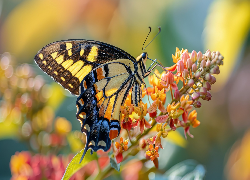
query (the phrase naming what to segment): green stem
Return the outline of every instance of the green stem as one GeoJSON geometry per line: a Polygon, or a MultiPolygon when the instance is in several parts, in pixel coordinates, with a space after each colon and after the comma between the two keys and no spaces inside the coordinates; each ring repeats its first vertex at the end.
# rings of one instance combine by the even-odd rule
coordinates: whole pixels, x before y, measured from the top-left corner
{"type": "MultiPolygon", "coordinates": [[[[109,166],[105,169],[100,173],[99,173],[95,179],[97,180],[101,180],[105,178],[108,174],[114,170],[111,166],[109,166]]],[[[144,136],[149,133],[149,132],[156,124],[156,122],[155,119],[151,125],[151,128],[150,128],[146,130],[141,134],[137,136],[136,141],[137,142],[144,136]]],[[[132,144],[130,147],[129,146],[127,151],[132,148],[136,145],[138,144],[136,143],[132,144]]],[[[125,157],[124,155],[124,159],[126,159],[130,154],[128,153],[125,157]]]]}

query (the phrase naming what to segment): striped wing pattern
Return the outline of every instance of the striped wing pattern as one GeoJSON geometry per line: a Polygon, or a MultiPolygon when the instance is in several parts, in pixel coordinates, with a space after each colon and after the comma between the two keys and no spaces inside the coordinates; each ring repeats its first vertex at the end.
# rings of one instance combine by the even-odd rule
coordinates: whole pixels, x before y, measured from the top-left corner
{"type": "Polygon", "coordinates": [[[120,49],[111,45],[104,43],[96,41],[86,40],[67,40],[65,41],[60,41],[49,44],[40,50],[35,57],[35,61],[40,68],[46,73],[51,76],[54,80],[60,84],[66,89],[70,91],[73,95],[79,95],[79,86],[81,82],[84,78],[91,70],[99,65],[113,60],[120,59],[129,59],[135,62],[135,60],[131,55],[120,49]]]}
{"type": "Polygon", "coordinates": [[[65,41],[60,41],[49,44],[40,50],[35,57],[35,61],[41,69],[49,75],[56,81],[73,94],[78,96],[76,103],[77,111],[76,116],[81,124],[81,131],[86,134],[86,143],[85,150],[81,159],[82,160],[88,149],[95,151],[99,149],[106,151],[110,149],[112,139],[116,138],[120,133],[120,108],[124,103],[129,92],[132,91],[132,102],[136,107],[141,100],[141,84],[144,84],[145,65],[143,61],[147,58],[140,56],[136,59],[124,51],[118,48],[108,44],[96,41],[82,40],[69,40],[65,41]]]}

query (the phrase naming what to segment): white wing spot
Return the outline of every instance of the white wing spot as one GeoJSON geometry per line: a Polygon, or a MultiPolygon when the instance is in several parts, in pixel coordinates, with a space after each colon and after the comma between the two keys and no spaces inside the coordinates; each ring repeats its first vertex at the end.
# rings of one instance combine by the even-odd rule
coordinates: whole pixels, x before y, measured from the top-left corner
{"type": "Polygon", "coordinates": [[[101,141],[98,142],[98,146],[101,145],[99,146],[104,146],[105,148],[106,144],[105,142],[101,140],[101,141]]]}
{"type": "Polygon", "coordinates": [[[95,146],[95,142],[92,140],[89,145],[90,146],[91,145],[95,146]]]}
{"type": "Polygon", "coordinates": [[[90,129],[90,128],[88,124],[85,124],[84,129],[86,129],[89,133],[90,129]]]}

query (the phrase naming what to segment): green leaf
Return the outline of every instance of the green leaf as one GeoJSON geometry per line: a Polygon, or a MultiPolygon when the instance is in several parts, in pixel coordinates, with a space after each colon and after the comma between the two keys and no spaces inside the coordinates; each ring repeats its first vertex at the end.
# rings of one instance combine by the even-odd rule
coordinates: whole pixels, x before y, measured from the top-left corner
{"type": "Polygon", "coordinates": [[[87,152],[81,163],[79,163],[81,158],[84,151],[84,149],[82,150],[77,154],[76,154],[68,165],[64,174],[63,178],[61,179],[66,180],[67,180],[73,175],[80,169],[84,166],[90,162],[94,160],[97,160],[98,158],[97,154],[95,153],[94,153],[91,155],[90,151],[87,152]]]}
{"type": "Polygon", "coordinates": [[[113,167],[115,169],[119,172],[120,170],[120,164],[117,164],[116,160],[114,158],[110,157],[110,161],[111,167],[113,167]]]}

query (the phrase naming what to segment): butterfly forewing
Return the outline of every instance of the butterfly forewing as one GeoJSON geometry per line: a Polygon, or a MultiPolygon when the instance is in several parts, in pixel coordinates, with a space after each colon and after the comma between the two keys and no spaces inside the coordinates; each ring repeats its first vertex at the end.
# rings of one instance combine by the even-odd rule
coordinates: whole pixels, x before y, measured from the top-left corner
{"type": "Polygon", "coordinates": [[[61,84],[64,88],[68,90],[75,95],[79,95],[79,86],[81,82],[84,78],[91,70],[99,65],[113,60],[120,59],[129,59],[135,61],[133,57],[124,51],[118,48],[108,44],[96,41],[82,40],[68,40],[66,41],[60,41],[49,44],[40,50],[35,57],[35,61],[41,69],[49,75],[56,81],[61,84]]]}

